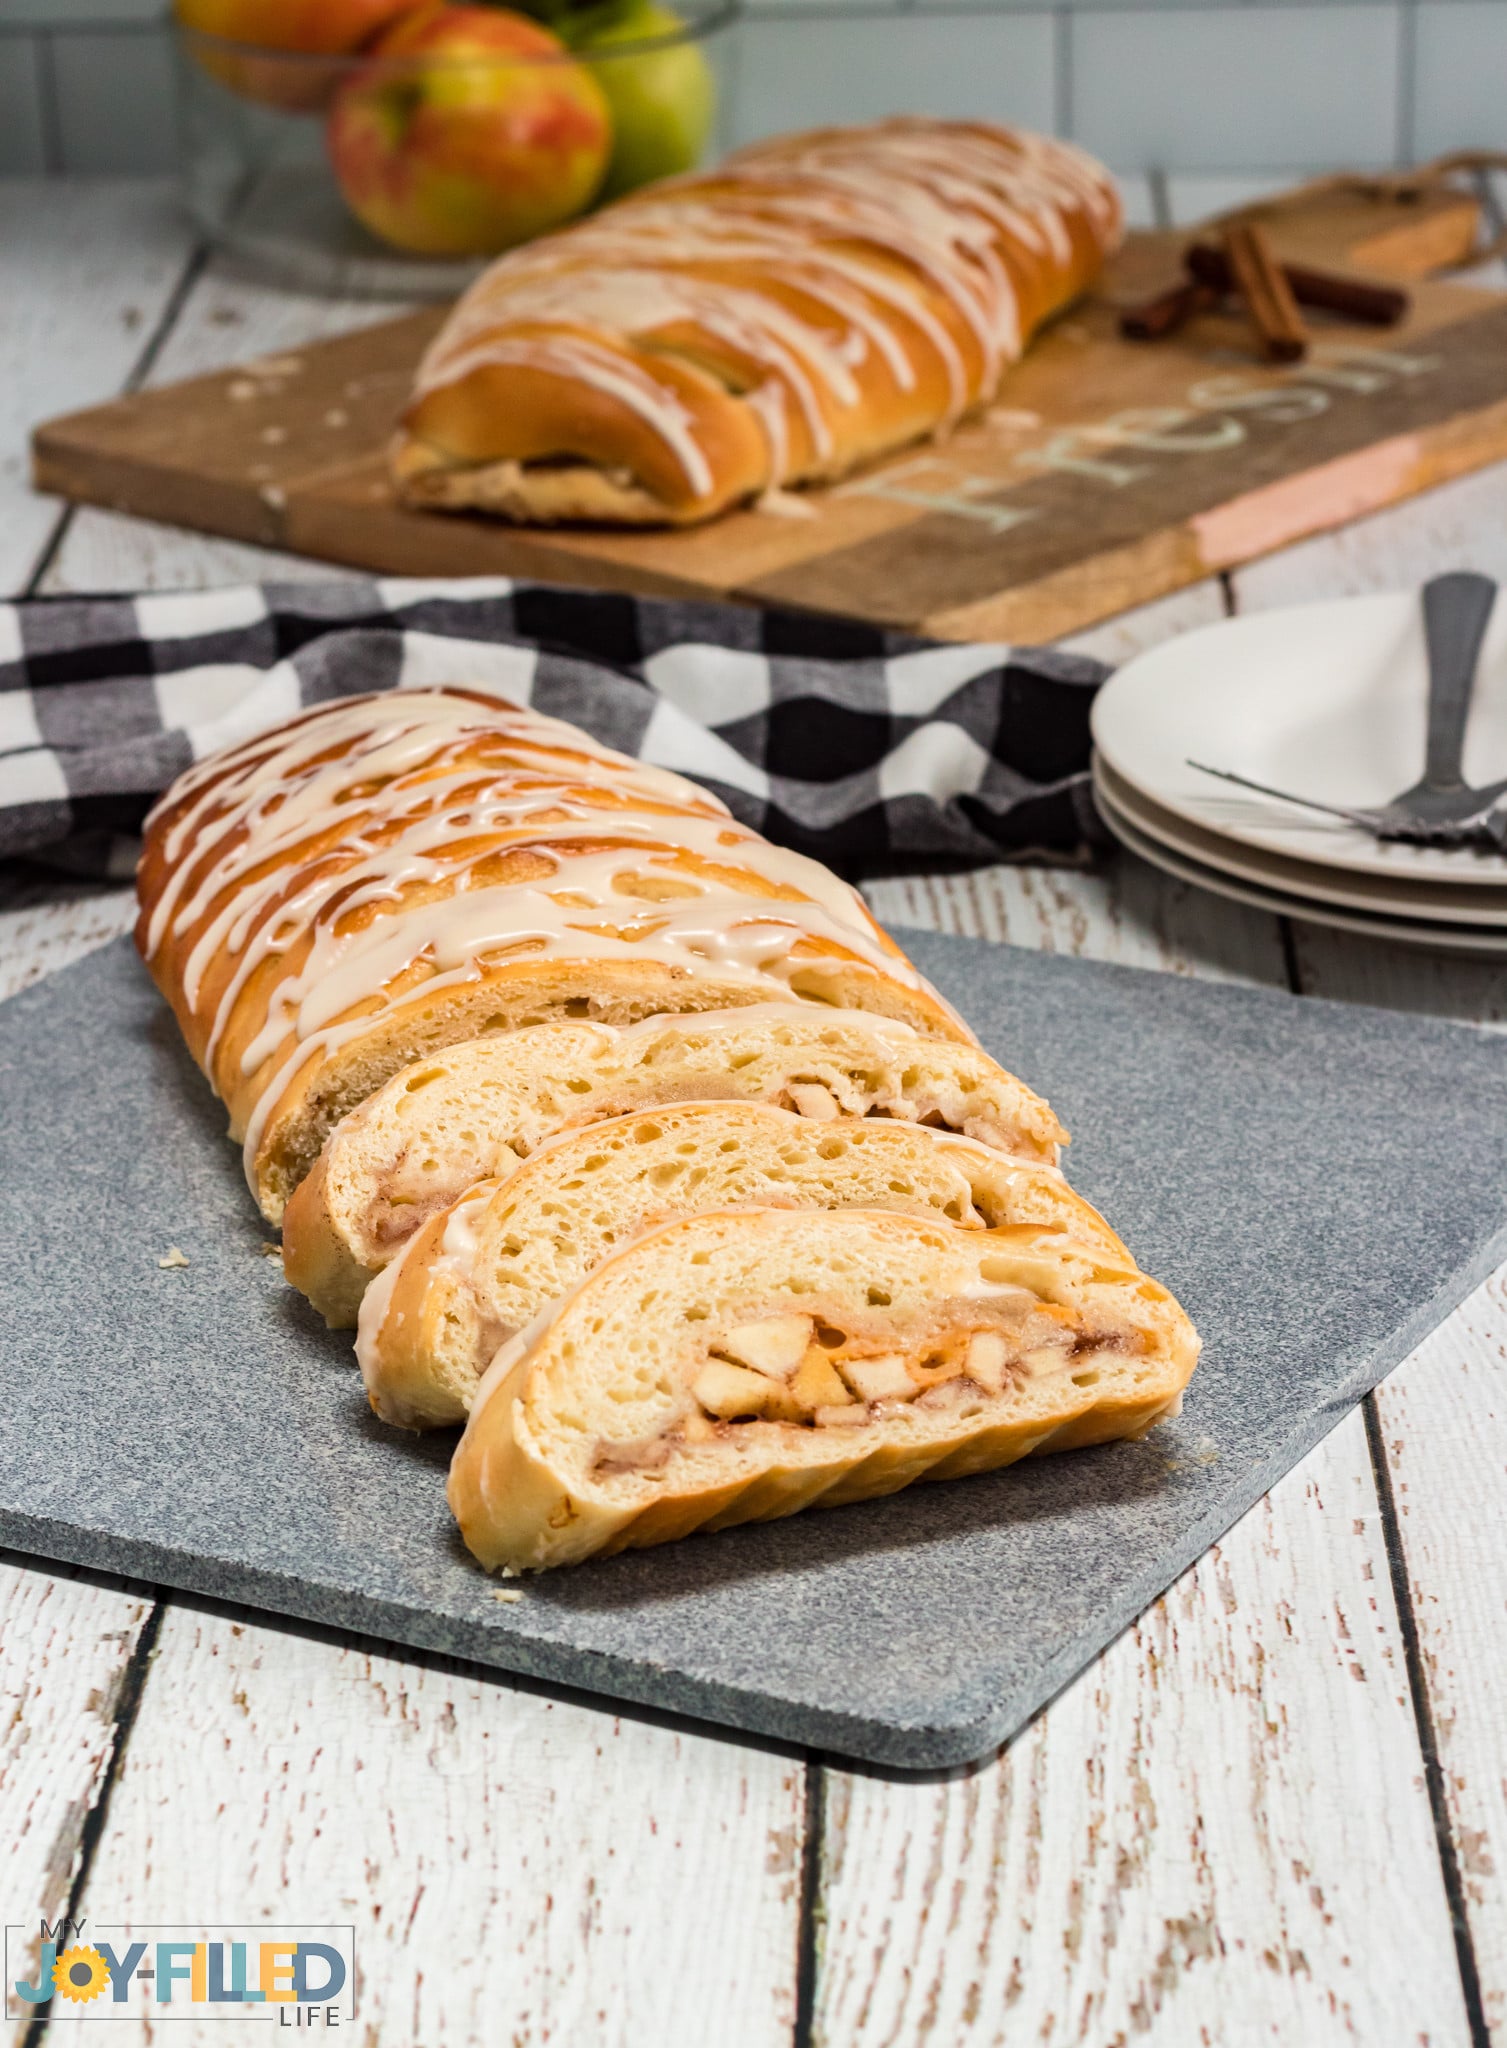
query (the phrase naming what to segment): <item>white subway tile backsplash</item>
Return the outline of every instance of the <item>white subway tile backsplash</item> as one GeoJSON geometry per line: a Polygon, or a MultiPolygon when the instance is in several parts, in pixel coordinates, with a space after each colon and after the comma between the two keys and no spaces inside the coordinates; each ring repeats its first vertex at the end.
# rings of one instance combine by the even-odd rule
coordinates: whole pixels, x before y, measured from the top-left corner
{"type": "Polygon", "coordinates": [[[1071,19],[1071,118],[1074,137],[1116,167],[1230,171],[1391,162],[1398,153],[1400,6],[1357,5],[1082,11],[1071,19]]]}
{"type": "Polygon", "coordinates": [[[41,106],[40,48],[33,37],[18,35],[0,37],[0,175],[34,174],[47,169],[41,106]]]}
{"type": "Polygon", "coordinates": [[[1299,168],[1263,176],[1222,173],[1177,173],[1165,179],[1169,222],[1177,226],[1193,224],[1253,203],[1292,184],[1301,172],[1299,168]]]}
{"type": "MultiPolygon", "coordinates": [[[[1376,164],[1468,145],[1507,148],[1507,0],[1031,0],[748,0],[730,126],[733,141],[827,120],[854,120],[904,110],[991,116],[1071,132],[1123,172],[1161,172],[1176,215],[1194,203],[1188,177],[1201,179],[1197,211],[1220,205],[1221,178],[1238,198],[1252,175],[1277,179],[1343,164],[1376,164]]],[[[163,170],[173,164],[176,128],[166,0],[0,0],[0,174],[46,170],[128,174],[163,170]]]]}
{"type": "Polygon", "coordinates": [[[1412,154],[1423,159],[1455,148],[1480,147],[1507,150],[1507,7],[1502,0],[1432,0],[1417,12],[1412,154]]]}
{"type": "Polygon", "coordinates": [[[903,112],[996,118],[1050,130],[1054,111],[1054,51],[1050,14],[1011,12],[992,15],[974,13],[815,18],[797,15],[747,20],[742,26],[736,91],[735,140],[745,141],[783,130],[833,121],[854,121],[903,112]]]}
{"type": "Polygon", "coordinates": [[[1127,226],[1134,228],[1152,228],[1158,225],[1156,196],[1151,179],[1142,174],[1131,173],[1120,177],[1118,183],[1127,226]]]}
{"type": "Polygon", "coordinates": [[[176,103],[171,38],[166,28],[158,32],[138,33],[102,31],[54,37],[52,48],[60,147],[67,170],[88,174],[167,171],[176,166],[176,103]]]}
{"type": "MultiPolygon", "coordinates": [[[[743,0],[745,14],[760,16],[787,16],[791,15],[822,16],[838,13],[859,12],[872,14],[883,11],[898,12],[908,0],[743,0]]],[[[1043,0],[1036,0],[1038,6],[1043,0]]]]}
{"type": "Polygon", "coordinates": [[[162,21],[169,11],[168,0],[0,0],[0,27],[20,26],[42,30],[64,30],[82,25],[96,27],[119,23],[148,23],[162,21]]]}

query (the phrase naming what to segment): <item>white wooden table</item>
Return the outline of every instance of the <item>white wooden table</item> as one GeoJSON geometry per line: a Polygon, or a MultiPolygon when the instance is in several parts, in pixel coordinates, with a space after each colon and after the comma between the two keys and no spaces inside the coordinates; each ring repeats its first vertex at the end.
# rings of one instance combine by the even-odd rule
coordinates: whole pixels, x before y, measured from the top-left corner
{"type": "MultiPolygon", "coordinates": [[[[0,1558],[0,1918],[356,1922],[362,2042],[719,2048],[1283,2043],[1283,2048],[1480,2044],[1507,2032],[1507,1278],[1499,1273],[1001,1755],[974,1770],[901,1780],[506,1681],[449,1661],[18,1558],[0,1558]]],[[[24,487],[24,429],[42,415],[369,319],[381,308],[304,300],[240,283],[203,258],[158,186],[0,185],[0,588],[49,593],[324,573],[316,566],[31,498],[24,487]]],[[[1044,948],[1504,1024],[1507,972],[1288,926],[1175,885],[1127,858],[1094,876],[1024,867],[874,886],[880,915],[1044,948]]],[[[1082,642],[1115,658],[1223,612],[1412,581],[1466,563],[1507,578],[1507,465],[1098,629],[1082,642]]],[[[127,892],[11,889],[0,909],[0,993],[7,993],[126,929],[127,892]]],[[[1169,201],[1194,218],[1206,195],[1179,179],[1169,201]]]]}

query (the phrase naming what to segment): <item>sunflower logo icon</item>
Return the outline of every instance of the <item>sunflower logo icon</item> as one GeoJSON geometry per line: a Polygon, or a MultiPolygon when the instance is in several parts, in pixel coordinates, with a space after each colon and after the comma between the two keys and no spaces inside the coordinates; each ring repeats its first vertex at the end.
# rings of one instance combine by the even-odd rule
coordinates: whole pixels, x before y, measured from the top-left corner
{"type": "Polygon", "coordinates": [[[102,1994],[109,1980],[109,1974],[103,1959],[92,1946],[74,1945],[58,1955],[53,1968],[53,1983],[55,1991],[62,1997],[76,2003],[92,2002],[102,1994]]]}

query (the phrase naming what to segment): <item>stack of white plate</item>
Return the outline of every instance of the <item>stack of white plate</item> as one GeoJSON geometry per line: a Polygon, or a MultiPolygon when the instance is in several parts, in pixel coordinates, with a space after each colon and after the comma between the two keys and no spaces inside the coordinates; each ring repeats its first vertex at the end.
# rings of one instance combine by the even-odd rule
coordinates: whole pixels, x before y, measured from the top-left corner
{"type": "MultiPolygon", "coordinates": [[[[1421,778],[1424,759],[1427,675],[1420,600],[1410,593],[1362,597],[1241,617],[1188,633],[1133,660],[1103,686],[1093,710],[1095,796],[1115,836],[1145,859],[1179,878],[1264,910],[1410,944],[1478,954],[1507,954],[1507,856],[1379,842],[1361,828],[1226,784],[1189,766],[1199,761],[1317,801],[1352,808],[1379,808],[1421,778]]],[[[1507,777],[1507,599],[1498,598],[1482,652],[1467,730],[1463,769],[1475,786],[1507,777]]]]}

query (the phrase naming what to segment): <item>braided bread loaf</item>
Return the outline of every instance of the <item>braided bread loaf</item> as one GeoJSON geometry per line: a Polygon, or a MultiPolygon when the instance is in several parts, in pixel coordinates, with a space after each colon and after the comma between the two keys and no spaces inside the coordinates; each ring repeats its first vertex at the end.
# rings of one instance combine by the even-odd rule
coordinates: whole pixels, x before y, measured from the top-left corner
{"type": "Polygon", "coordinates": [[[393,458],[400,492],[413,504],[494,512],[526,523],[589,520],[631,525],[695,523],[774,488],[837,479],[859,465],[944,429],[992,397],[1038,326],[1090,284],[1121,234],[1121,206],[1109,175],[1072,144],[977,123],[898,120],[863,128],[818,131],[754,145],[704,175],[664,183],[499,260],[463,296],[424,359],[393,458]]]}
{"type": "Polygon", "coordinates": [[[336,1122],[411,1060],[459,1041],[536,1022],[580,1016],[622,1026],[656,1013],[800,999],[894,1016],[925,1033],[972,1044],[972,1034],[873,921],[857,892],[815,861],[773,845],[737,822],[703,789],[596,744],[580,731],[475,690],[449,688],[333,701],[206,761],[180,778],[149,818],[139,876],[138,946],[245,1145],[247,1175],[267,1217],[275,1222],[336,1122]]]}
{"type": "Polygon", "coordinates": [[[478,689],[453,686],[329,702],[206,760],[180,777],[146,823],[137,940],[198,1061],[227,1105],[265,1215],[288,1213],[287,1271],[336,1322],[362,1313],[362,1361],[380,1414],[422,1426],[472,1413],[453,1466],[449,1494],[466,1541],[483,1564],[530,1568],[990,1468],[1031,1452],[1139,1434],[1176,1408],[1199,1348],[1186,1316],[1056,1171],[1062,1131],[1048,1106],[998,1066],[834,874],[741,826],[704,790],[478,689]]]}

